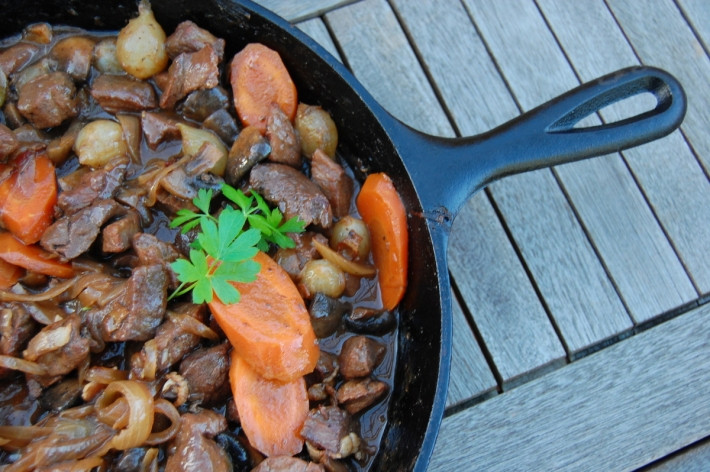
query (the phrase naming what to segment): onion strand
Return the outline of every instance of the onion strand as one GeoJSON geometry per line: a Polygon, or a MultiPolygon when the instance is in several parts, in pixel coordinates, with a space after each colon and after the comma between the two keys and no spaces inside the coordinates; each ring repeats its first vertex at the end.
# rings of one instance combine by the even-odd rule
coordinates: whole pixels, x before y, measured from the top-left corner
{"type": "Polygon", "coordinates": [[[343,271],[352,275],[363,277],[373,277],[376,273],[376,269],[372,266],[348,260],[338,253],[315,239],[313,239],[312,243],[323,258],[336,265],[343,271]]]}

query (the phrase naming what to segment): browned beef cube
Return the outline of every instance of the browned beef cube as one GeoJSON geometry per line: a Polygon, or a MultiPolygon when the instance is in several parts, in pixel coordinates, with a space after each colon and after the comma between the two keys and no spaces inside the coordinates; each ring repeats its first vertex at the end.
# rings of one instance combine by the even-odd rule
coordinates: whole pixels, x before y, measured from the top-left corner
{"type": "Polygon", "coordinates": [[[346,379],[350,379],[368,376],[381,361],[385,352],[385,347],[379,342],[366,336],[358,335],[346,340],[343,344],[339,359],[341,373],[346,379]]]}
{"type": "Polygon", "coordinates": [[[75,85],[72,80],[65,72],[53,72],[46,75],[41,75],[24,84],[20,90],[17,106],[23,117],[39,128],[46,128],[58,126],[65,120],[77,116],[78,110],[75,85]]]}
{"type": "Polygon", "coordinates": [[[115,113],[127,111],[140,111],[155,108],[157,104],[155,92],[153,88],[149,83],[137,80],[128,76],[104,74],[96,78],[93,83],[91,89],[91,95],[99,104],[103,109],[110,113],[115,113]]]}

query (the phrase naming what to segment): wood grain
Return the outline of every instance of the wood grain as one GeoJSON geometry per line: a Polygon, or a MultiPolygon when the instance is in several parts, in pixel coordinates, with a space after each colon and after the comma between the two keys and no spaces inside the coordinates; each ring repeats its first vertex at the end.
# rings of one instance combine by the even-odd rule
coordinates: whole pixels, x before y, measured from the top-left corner
{"type": "Polygon", "coordinates": [[[649,463],[710,434],[710,397],[706,394],[710,386],[710,324],[706,322],[710,314],[710,306],[706,305],[526,384],[444,419],[429,471],[474,470],[499,471],[524,470],[631,470],[649,463]]]}
{"type": "MultiPolygon", "coordinates": [[[[519,180],[507,179],[500,186],[513,186],[513,191],[525,195],[524,200],[513,212],[534,218],[544,228],[537,234],[541,248],[536,249],[529,242],[526,247],[528,253],[549,252],[548,246],[559,252],[568,251],[570,256],[556,257],[553,275],[542,284],[536,279],[555,320],[572,358],[591,346],[624,332],[631,327],[631,321],[607,276],[552,177],[535,177],[547,183],[537,192],[538,186],[515,187],[519,180]],[[559,228],[552,241],[548,229],[552,226],[559,228]],[[561,214],[568,218],[567,228],[559,223],[561,214]],[[576,237],[568,236],[571,230],[576,230],[576,237]]],[[[466,134],[477,134],[516,116],[519,112],[483,43],[476,33],[466,12],[461,6],[444,1],[427,2],[395,1],[395,5],[454,119],[460,130],[466,134]]],[[[466,290],[479,291],[479,281],[462,278],[461,283],[471,287],[466,290]]],[[[525,310],[506,316],[527,317],[525,310]]],[[[494,342],[518,342],[507,338],[503,336],[494,342]]],[[[473,307],[474,318],[485,316],[473,307]]],[[[525,235],[519,231],[514,234],[517,240],[525,235]]],[[[520,224],[522,232],[530,227],[525,223],[520,224]]],[[[463,277],[453,267],[454,277],[463,277]]],[[[535,272],[536,278],[544,273],[535,272]]],[[[505,219],[512,216],[504,212],[505,219]]]]}
{"type": "MultiPolygon", "coordinates": [[[[710,224],[697,224],[703,221],[710,221],[710,184],[680,132],[675,132],[670,136],[637,148],[626,150],[623,154],[644,194],[699,291],[702,295],[710,291],[710,253],[707,249],[707,243],[710,239],[710,224]]],[[[639,65],[635,55],[603,1],[561,2],[542,0],[538,3],[578,75],[585,81],[624,67],[639,65]],[[590,26],[589,34],[579,35],[575,25],[591,16],[596,19],[590,26]]],[[[623,118],[620,108],[611,107],[603,112],[603,117],[610,122],[623,118]]],[[[625,104],[624,110],[642,111],[631,104],[625,104]]]]}
{"type": "MultiPolygon", "coordinates": [[[[595,296],[585,296],[585,280],[590,262],[599,253],[631,315],[638,323],[693,300],[697,295],[681,263],[620,157],[610,156],[557,167],[558,176],[574,208],[567,208],[568,202],[551,173],[543,171],[513,177],[520,182],[518,187],[501,182],[492,186],[493,194],[545,298],[551,305],[565,310],[572,306],[568,297],[577,293],[592,307],[595,296]],[[540,218],[538,213],[553,212],[560,217],[554,224],[548,223],[554,216],[540,218]],[[560,293],[556,288],[560,283],[567,287],[567,293],[560,293]],[[595,246],[586,245],[587,253],[583,253],[587,236],[595,246]],[[585,233],[574,218],[578,215],[584,227],[585,233]]],[[[494,3],[485,7],[477,2],[465,2],[513,92],[523,108],[527,109],[577,86],[579,82],[536,6],[532,2],[521,0],[494,3]],[[520,19],[514,22],[507,20],[513,17],[520,19]]],[[[572,316],[563,312],[561,316],[572,316]]]]}
{"type": "Polygon", "coordinates": [[[313,18],[333,9],[345,6],[358,0],[260,0],[256,0],[257,3],[284,18],[292,22],[298,22],[313,18]]]}
{"type": "Polygon", "coordinates": [[[707,54],[710,49],[710,9],[707,4],[706,0],[677,0],[677,3],[683,13],[685,18],[698,36],[705,49],[707,54]]]}
{"type": "Polygon", "coordinates": [[[323,47],[336,58],[340,60],[339,55],[331,37],[330,36],[324,23],[321,18],[314,18],[309,20],[298,23],[297,26],[323,47]]]}
{"type": "Polygon", "coordinates": [[[496,381],[484,357],[458,302],[454,296],[453,303],[453,330],[452,357],[449,387],[446,406],[449,407],[470,399],[483,400],[495,394],[497,387],[496,381]]]}
{"type": "Polygon", "coordinates": [[[643,63],[650,64],[666,69],[677,77],[684,86],[688,99],[688,108],[684,122],[681,128],[706,171],[710,173],[710,140],[707,133],[710,128],[710,94],[707,87],[710,82],[710,60],[674,2],[670,0],[647,0],[636,2],[612,0],[607,2],[612,12],[634,48],[635,52],[643,63]]]}

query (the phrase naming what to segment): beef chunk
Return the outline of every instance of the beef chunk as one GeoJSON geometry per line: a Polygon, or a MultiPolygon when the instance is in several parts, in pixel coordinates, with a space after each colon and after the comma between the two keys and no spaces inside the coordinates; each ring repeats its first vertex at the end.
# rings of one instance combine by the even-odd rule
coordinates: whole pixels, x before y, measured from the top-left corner
{"type": "Polygon", "coordinates": [[[46,369],[47,375],[54,376],[67,374],[80,365],[89,354],[89,341],[80,335],[81,321],[78,315],[72,314],[63,319],[45,327],[29,341],[27,348],[23,353],[25,359],[36,362],[46,369]]]}
{"type": "MultiPolygon", "coordinates": [[[[24,304],[18,303],[6,303],[0,310],[0,354],[17,357],[37,329],[37,325],[31,316],[30,312],[26,309],[24,304]]],[[[0,379],[8,374],[9,370],[0,367],[0,379]]]]}
{"type": "Polygon", "coordinates": [[[349,414],[343,410],[335,406],[324,406],[322,405],[309,411],[308,415],[301,430],[301,436],[307,441],[319,449],[324,450],[331,454],[338,454],[341,446],[341,440],[349,434],[351,426],[351,419],[349,414]]]}
{"type": "Polygon", "coordinates": [[[40,405],[46,410],[56,413],[62,411],[75,405],[80,402],[83,388],[82,384],[75,378],[70,377],[53,386],[45,391],[40,398],[40,405]]]}
{"type": "Polygon", "coordinates": [[[182,121],[174,115],[166,112],[143,112],[141,120],[141,124],[143,135],[150,149],[155,150],[163,141],[170,140],[179,139],[181,134],[177,124],[182,121]]]}
{"type": "Polygon", "coordinates": [[[62,72],[53,72],[48,74],[39,76],[28,82],[21,87],[17,104],[20,114],[38,128],[46,128],[58,126],[66,119],[77,116],[78,110],[75,85],[69,76],[62,72]]]}
{"type": "Polygon", "coordinates": [[[165,466],[165,470],[175,472],[190,472],[197,471],[232,472],[232,465],[225,451],[210,438],[227,429],[227,423],[224,417],[213,411],[206,410],[196,414],[188,413],[181,416],[181,424],[174,442],[174,446],[165,466]]]}
{"type": "Polygon", "coordinates": [[[273,103],[271,107],[271,112],[267,121],[266,136],[268,137],[271,148],[271,152],[269,156],[270,161],[288,165],[297,168],[301,165],[301,144],[297,134],[287,115],[283,112],[278,104],[273,103]]]}
{"type": "Polygon", "coordinates": [[[378,400],[387,392],[388,388],[384,382],[368,378],[352,380],[347,381],[340,386],[337,391],[337,400],[350,414],[354,414],[368,407],[373,404],[378,400]]]}
{"type": "Polygon", "coordinates": [[[91,246],[98,235],[102,225],[115,216],[125,213],[125,209],[112,199],[100,200],[88,207],[84,208],[73,214],[56,220],[45,232],[40,240],[40,244],[44,249],[57,254],[66,259],[72,259],[86,252],[91,246]]]}
{"type": "Polygon", "coordinates": [[[201,122],[218,110],[226,110],[231,104],[229,96],[226,90],[222,86],[217,86],[212,88],[197,90],[190,93],[181,105],[180,110],[181,114],[190,119],[201,122]]]}
{"type": "Polygon", "coordinates": [[[220,61],[222,60],[224,52],[225,41],[212,35],[210,32],[201,28],[191,21],[187,20],[179,24],[171,35],[166,40],[166,51],[169,57],[174,58],[178,57],[182,53],[198,51],[209,44],[214,50],[220,61]]]}
{"type": "Polygon", "coordinates": [[[271,151],[271,147],[263,136],[258,128],[254,126],[248,126],[240,132],[229,151],[225,172],[225,179],[230,185],[237,186],[245,175],[258,163],[266,159],[271,151]]]}
{"type": "Polygon", "coordinates": [[[167,303],[167,276],[162,265],[152,265],[150,266],[141,266],[133,270],[131,277],[124,283],[119,294],[103,307],[91,310],[87,314],[88,323],[92,329],[92,333],[100,334],[100,338],[104,341],[126,341],[133,340],[142,341],[152,338],[157,328],[161,323],[164,317],[167,303]]]}
{"type": "Polygon", "coordinates": [[[219,136],[222,141],[226,143],[233,143],[238,136],[239,130],[236,119],[225,109],[220,109],[215,111],[204,120],[202,124],[204,128],[212,131],[219,136]]]}
{"type": "Polygon", "coordinates": [[[31,61],[39,51],[40,48],[36,45],[22,42],[21,42],[1,52],[0,53],[0,70],[7,76],[9,76],[20,69],[31,61]]]}
{"type": "Polygon", "coordinates": [[[250,472],[325,472],[326,469],[321,465],[311,462],[307,462],[299,458],[288,456],[277,456],[273,457],[268,457],[250,472]]]}
{"type": "Polygon", "coordinates": [[[128,76],[104,74],[97,77],[94,81],[91,88],[91,95],[99,104],[103,109],[110,113],[116,113],[124,111],[140,111],[155,108],[157,104],[155,92],[153,88],[149,83],[136,80],[128,76]]]}
{"type": "Polygon", "coordinates": [[[179,254],[176,248],[171,244],[161,241],[152,234],[144,233],[138,233],[133,236],[132,243],[133,248],[137,255],[141,264],[145,265],[162,264],[172,262],[178,258],[179,254]]]}
{"type": "MultiPolygon", "coordinates": [[[[186,332],[180,324],[169,319],[158,327],[154,339],[150,341],[158,354],[156,361],[155,371],[160,372],[170,367],[178,362],[201,342],[199,336],[186,332]]],[[[149,355],[149,350],[145,346],[141,351],[133,355],[131,359],[131,373],[138,378],[143,378],[152,373],[145,370],[152,364],[149,355]]],[[[196,305],[189,303],[177,306],[174,311],[191,316],[199,321],[204,322],[206,309],[204,305],[196,305]]]]}
{"type": "Polygon", "coordinates": [[[249,183],[255,189],[267,200],[276,205],[288,220],[296,215],[303,220],[306,225],[315,224],[328,229],[332,223],[332,210],[327,198],[320,189],[303,174],[294,168],[282,164],[270,163],[256,165],[251,171],[249,183]]]}
{"type": "Polygon", "coordinates": [[[311,178],[321,189],[328,199],[336,217],[342,217],[348,215],[353,194],[353,181],[345,172],[343,168],[336,162],[318,148],[313,155],[311,163],[311,178]]]}
{"type": "Polygon", "coordinates": [[[57,206],[62,210],[65,215],[70,215],[90,205],[97,200],[109,199],[113,197],[124,180],[128,161],[124,159],[115,159],[103,167],[86,173],[82,174],[78,182],[70,188],[61,192],[57,200],[57,206]]]}
{"type": "Polygon", "coordinates": [[[134,210],[130,210],[125,216],[114,222],[107,225],[102,231],[102,251],[105,253],[119,253],[127,250],[131,247],[132,237],[141,230],[140,215],[134,210]]]}
{"type": "Polygon", "coordinates": [[[5,159],[8,157],[18,148],[19,144],[18,140],[15,135],[6,125],[0,124],[0,159],[5,159]]]}
{"type": "Polygon", "coordinates": [[[164,109],[172,109],[178,101],[194,90],[211,88],[217,86],[219,81],[218,57],[211,45],[206,45],[197,52],[180,54],[172,63],[168,71],[168,79],[160,99],[160,107],[164,109]]]}
{"type": "Polygon", "coordinates": [[[191,354],[182,361],[179,371],[189,384],[190,400],[199,401],[206,405],[214,404],[227,398],[230,390],[229,383],[229,359],[228,352],[230,348],[230,343],[224,343],[207,349],[200,349],[191,354]]]}
{"type": "Polygon", "coordinates": [[[342,375],[347,379],[363,377],[370,375],[374,369],[381,361],[385,352],[385,346],[375,340],[365,336],[357,335],[346,340],[343,345],[339,357],[339,361],[342,375]]]}

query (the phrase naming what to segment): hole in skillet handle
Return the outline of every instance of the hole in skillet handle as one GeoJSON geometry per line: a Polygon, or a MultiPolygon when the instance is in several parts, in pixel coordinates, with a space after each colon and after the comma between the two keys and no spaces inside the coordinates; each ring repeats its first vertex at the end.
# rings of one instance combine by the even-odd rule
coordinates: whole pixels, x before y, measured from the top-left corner
{"type": "MultiPolygon", "coordinates": [[[[671,106],[672,94],[669,85],[664,82],[657,77],[643,76],[629,82],[625,82],[623,86],[613,88],[580,105],[547,127],[546,131],[551,133],[562,132],[572,129],[583,130],[589,130],[600,129],[606,125],[598,123],[598,119],[590,119],[598,112],[607,124],[622,124],[649,117],[666,110],[671,106]]],[[[602,85],[610,81],[604,79],[599,81],[602,85]]],[[[621,72],[612,74],[612,78],[619,76],[621,72]]]]}

